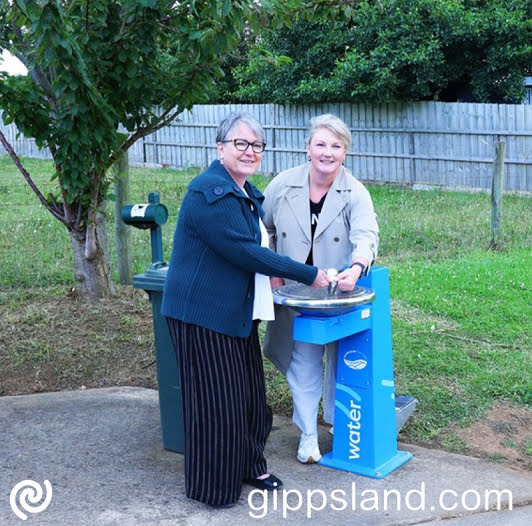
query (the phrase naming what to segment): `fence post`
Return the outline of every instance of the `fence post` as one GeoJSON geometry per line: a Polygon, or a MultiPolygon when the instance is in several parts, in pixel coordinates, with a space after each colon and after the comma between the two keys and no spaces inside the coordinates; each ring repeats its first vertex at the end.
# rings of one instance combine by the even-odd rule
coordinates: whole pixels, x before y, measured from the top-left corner
{"type": "Polygon", "coordinates": [[[506,142],[502,141],[496,141],[494,147],[494,155],[492,181],[491,204],[491,248],[496,248],[499,246],[501,233],[500,231],[501,211],[503,188],[504,163],[506,142]]]}
{"type": "Polygon", "coordinates": [[[278,172],[277,167],[277,162],[276,139],[276,128],[279,124],[278,113],[278,105],[272,105],[272,114],[273,112],[272,126],[271,131],[272,129],[272,146],[271,144],[272,152],[272,176],[276,176],[278,172]]]}
{"type": "Polygon", "coordinates": [[[115,185],[114,184],[116,198],[115,203],[115,233],[117,256],[117,260],[118,280],[119,284],[132,284],[132,260],[130,246],[130,228],[121,220],[121,210],[129,201],[129,158],[127,150],[115,165],[116,172],[115,185]]]}
{"type": "Polygon", "coordinates": [[[204,165],[206,169],[209,165],[209,158],[208,147],[207,128],[207,124],[206,121],[203,125],[203,138],[204,146],[203,150],[204,154],[204,165]]]}
{"type": "Polygon", "coordinates": [[[415,153],[416,155],[415,146],[415,137],[413,131],[407,132],[409,145],[410,169],[410,174],[409,181],[403,181],[403,183],[409,183],[413,186],[417,183],[416,164],[415,153]]]}

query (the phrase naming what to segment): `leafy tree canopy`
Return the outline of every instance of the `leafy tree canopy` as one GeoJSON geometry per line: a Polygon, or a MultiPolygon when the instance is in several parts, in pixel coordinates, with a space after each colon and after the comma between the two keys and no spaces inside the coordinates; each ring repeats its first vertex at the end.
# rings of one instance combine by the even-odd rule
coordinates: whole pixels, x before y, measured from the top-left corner
{"type": "Polygon", "coordinates": [[[111,283],[108,266],[104,264],[106,250],[100,228],[102,204],[105,200],[110,182],[107,171],[135,141],[165,125],[184,109],[205,100],[215,77],[221,74],[220,60],[251,32],[266,24],[286,22],[290,8],[304,5],[300,0],[262,0],[258,2],[242,0],[1,0],[0,5],[0,51],[6,49],[19,58],[29,70],[29,75],[12,77],[0,72],[0,105],[5,123],[14,122],[22,134],[51,151],[56,170],[57,192],[44,196],[0,131],[0,139],[41,202],[69,230],[74,248],[75,273],[79,291],[97,299],[110,291],[111,283]]]}
{"type": "Polygon", "coordinates": [[[0,93],[5,123],[14,121],[25,136],[35,138],[39,146],[46,146],[52,151],[62,186],[70,202],[86,197],[93,189],[93,176],[106,170],[127,146],[140,136],[151,132],[176,113],[204,100],[214,75],[220,73],[219,59],[229,49],[237,45],[250,22],[258,24],[263,16],[254,3],[228,0],[224,2],[140,0],[15,0],[0,6],[0,49],[7,49],[20,58],[31,73],[26,77],[0,76],[0,93]],[[125,133],[117,133],[120,125],[125,133]]]}
{"type": "Polygon", "coordinates": [[[518,102],[522,100],[524,76],[532,73],[532,3],[528,0],[386,0],[368,1],[360,0],[338,10],[335,17],[298,17],[293,27],[266,32],[240,63],[231,70],[232,91],[221,91],[217,100],[232,100],[244,102],[303,103],[334,102],[374,102],[411,101],[429,99],[452,101],[461,100],[485,102],[518,102]]]}

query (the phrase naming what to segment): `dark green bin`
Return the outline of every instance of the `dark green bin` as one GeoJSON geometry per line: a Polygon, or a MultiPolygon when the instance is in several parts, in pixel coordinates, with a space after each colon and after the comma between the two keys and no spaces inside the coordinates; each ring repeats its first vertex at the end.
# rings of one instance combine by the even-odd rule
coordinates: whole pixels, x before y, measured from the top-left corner
{"type": "Polygon", "coordinates": [[[163,444],[164,449],[184,453],[184,444],[180,379],[178,365],[165,317],[161,313],[161,309],[163,290],[168,268],[167,263],[152,263],[144,273],[133,277],[133,288],[144,290],[148,293],[152,306],[158,387],[163,444]]]}

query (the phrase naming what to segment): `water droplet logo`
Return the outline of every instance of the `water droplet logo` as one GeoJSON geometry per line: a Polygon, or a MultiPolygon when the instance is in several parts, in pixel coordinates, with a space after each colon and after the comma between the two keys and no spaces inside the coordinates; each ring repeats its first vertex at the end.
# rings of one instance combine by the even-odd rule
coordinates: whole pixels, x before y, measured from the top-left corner
{"type": "Polygon", "coordinates": [[[354,370],[360,370],[364,369],[367,365],[367,358],[361,353],[355,350],[350,350],[345,353],[343,359],[345,364],[350,368],[354,370]]]}
{"type": "Polygon", "coordinates": [[[51,484],[48,480],[44,480],[44,486],[46,490],[44,501],[38,506],[34,505],[42,500],[43,496],[43,489],[40,484],[32,480],[23,480],[14,486],[10,494],[10,505],[14,513],[22,520],[26,520],[29,517],[19,509],[18,504],[27,512],[35,514],[44,511],[49,505],[52,499],[52,488],[51,484]]]}

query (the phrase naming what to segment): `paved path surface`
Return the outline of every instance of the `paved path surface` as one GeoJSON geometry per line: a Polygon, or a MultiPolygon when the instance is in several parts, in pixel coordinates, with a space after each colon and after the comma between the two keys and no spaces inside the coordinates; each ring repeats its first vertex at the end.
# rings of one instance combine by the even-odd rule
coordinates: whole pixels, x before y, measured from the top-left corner
{"type": "MultiPolygon", "coordinates": [[[[248,502],[252,488],[245,486],[239,502],[233,509],[217,510],[184,497],[183,455],[162,449],[157,391],[147,389],[123,387],[8,397],[0,397],[0,525],[80,526],[261,525],[374,525],[378,526],[423,524],[447,526],[523,526],[532,524],[532,474],[482,460],[401,443],[399,448],[414,452],[414,458],[384,479],[376,480],[317,465],[301,465],[295,458],[299,435],[297,428],[286,418],[275,417],[266,452],[270,470],[284,481],[286,491],[265,499],[257,491],[248,502]],[[15,500],[16,507],[28,516],[26,522],[15,514],[10,504],[10,494],[17,483],[28,479],[42,484],[47,479],[52,485],[52,500],[45,510],[34,514],[25,512],[19,500],[15,500]],[[495,511],[498,491],[502,511],[495,511]],[[491,491],[487,498],[489,511],[485,511],[486,491],[491,491]]],[[[326,428],[321,428],[320,437],[323,452],[330,448],[331,438],[326,428]]]]}

